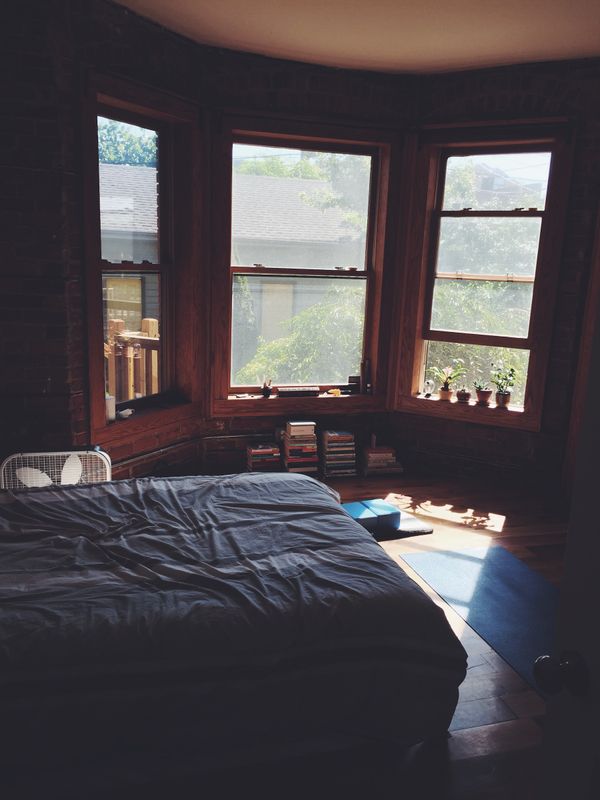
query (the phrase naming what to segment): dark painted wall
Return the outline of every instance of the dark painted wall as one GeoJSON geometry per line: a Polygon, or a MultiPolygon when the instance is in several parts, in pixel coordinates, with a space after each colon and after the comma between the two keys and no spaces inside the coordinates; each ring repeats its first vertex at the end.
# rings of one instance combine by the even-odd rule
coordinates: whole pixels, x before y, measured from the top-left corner
{"type": "MultiPolygon", "coordinates": [[[[358,429],[376,428],[396,438],[404,450],[430,458],[472,461],[497,459],[501,466],[558,472],[567,432],[582,313],[589,275],[600,175],[600,61],[588,61],[524,66],[433,76],[394,76],[329,69],[200,47],[103,0],[23,0],[5,16],[0,37],[0,74],[3,102],[0,106],[0,320],[1,388],[0,455],[16,450],[57,448],[88,444],[87,390],[82,193],[81,112],[85,74],[90,68],[175,93],[209,110],[274,111],[325,120],[387,125],[400,130],[421,123],[569,116],[576,124],[575,157],[552,346],[543,431],[537,434],[401,414],[386,414],[377,419],[356,418],[358,429]]],[[[161,438],[147,438],[111,455],[117,460],[179,443],[185,456],[202,451],[199,439],[207,435],[271,429],[276,420],[228,419],[175,427],[161,438]]]]}

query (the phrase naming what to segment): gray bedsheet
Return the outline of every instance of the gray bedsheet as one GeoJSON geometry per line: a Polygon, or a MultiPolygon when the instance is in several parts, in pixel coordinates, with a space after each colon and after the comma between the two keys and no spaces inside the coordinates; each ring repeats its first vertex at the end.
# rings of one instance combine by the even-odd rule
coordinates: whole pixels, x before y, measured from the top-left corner
{"type": "Polygon", "coordinates": [[[296,715],[296,731],[309,717],[315,729],[353,727],[353,733],[381,726],[381,733],[412,741],[449,722],[466,665],[465,653],[442,613],[367,533],[343,511],[334,492],[312,478],[290,474],[244,474],[218,477],[155,478],[0,494],[0,687],[7,697],[29,696],[32,686],[56,683],[61,710],[67,706],[64,684],[98,691],[107,675],[129,687],[145,685],[152,676],[168,675],[169,710],[200,704],[214,734],[217,716],[230,722],[239,712],[273,730],[273,717],[296,715]],[[351,705],[352,725],[340,718],[351,705]]]}

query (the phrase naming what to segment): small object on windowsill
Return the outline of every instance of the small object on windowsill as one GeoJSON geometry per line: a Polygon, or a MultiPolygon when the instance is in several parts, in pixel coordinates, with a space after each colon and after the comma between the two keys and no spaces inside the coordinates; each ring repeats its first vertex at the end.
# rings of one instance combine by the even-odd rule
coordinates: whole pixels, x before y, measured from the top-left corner
{"type": "Polygon", "coordinates": [[[117,412],[117,417],[120,419],[125,419],[129,417],[134,414],[134,409],[130,408],[126,408],[117,412]]]}
{"type": "Polygon", "coordinates": [[[115,396],[113,395],[107,394],[105,395],[106,417],[107,421],[110,422],[114,421],[116,418],[116,409],[115,396]]]}
{"type": "Polygon", "coordinates": [[[360,375],[353,375],[348,377],[348,386],[350,393],[360,393],[360,375]]]}
{"type": "Polygon", "coordinates": [[[329,395],[338,397],[341,396],[341,390],[338,388],[332,388],[328,390],[327,391],[328,396],[329,395]]]}
{"type": "Polygon", "coordinates": [[[272,390],[272,381],[271,380],[263,382],[262,391],[261,389],[263,397],[268,398],[271,396],[272,390]]]}
{"type": "Polygon", "coordinates": [[[279,397],[283,398],[288,397],[315,397],[321,394],[318,386],[284,386],[286,387],[279,386],[278,393],[279,397]]]}

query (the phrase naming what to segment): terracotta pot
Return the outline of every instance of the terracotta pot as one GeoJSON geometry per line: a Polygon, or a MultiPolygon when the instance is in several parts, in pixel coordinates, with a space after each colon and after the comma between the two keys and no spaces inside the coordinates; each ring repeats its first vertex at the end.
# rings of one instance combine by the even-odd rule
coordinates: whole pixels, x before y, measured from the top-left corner
{"type": "Polygon", "coordinates": [[[476,395],[477,393],[477,404],[481,406],[489,406],[490,401],[492,393],[492,389],[488,389],[484,390],[477,390],[476,395]]]}
{"type": "Polygon", "coordinates": [[[496,406],[500,408],[507,408],[509,404],[511,396],[511,392],[496,392],[495,399],[496,397],[496,406]]]}
{"type": "Polygon", "coordinates": [[[445,390],[441,388],[438,391],[439,398],[440,400],[449,401],[451,398],[453,394],[453,390],[451,389],[445,390]]]}
{"type": "Polygon", "coordinates": [[[471,393],[469,391],[461,389],[457,391],[457,401],[461,403],[468,403],[471,397],[471,393]]]}

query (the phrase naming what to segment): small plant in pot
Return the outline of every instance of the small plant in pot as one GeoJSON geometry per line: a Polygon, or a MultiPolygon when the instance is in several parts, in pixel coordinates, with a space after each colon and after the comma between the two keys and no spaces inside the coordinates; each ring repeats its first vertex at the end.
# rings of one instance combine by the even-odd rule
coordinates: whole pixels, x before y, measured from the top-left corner
{"type": "Polygon", "coordinates": [[[488,387],[487,381],[479,380],[475,380],[473,384],[476,391],[477,401],[477,405],[484,406],[489,406],[490,400],[492,394],[492,390],[488,387]]]}
{"type": "Polygon", "coordinates": [[[511,395],[510,389],[515,385],[516,371],[514,367],[505,367],[501,364],[497,365],[492,364],[492,370],[491,381],[496,387],[496,403],[497,407],[507,408],[509,404],[511,395]]]}
{"type": "Polygon", "coordinates": [[[461,403],[469,403],[471,397],[471,393],[464,384],[456,393],[457,401],[461,403]]]}
{"type": "Polygon", "coordinates": [[[451,366],[440,368],[436,366],[431,367],[429,370],[433,377],[439,384],[438,394],[440,400],[450,401],[453,391],[451,388],[451,384],[461,377],[466,372],[463,359],[454,359],[451,366]]]}

